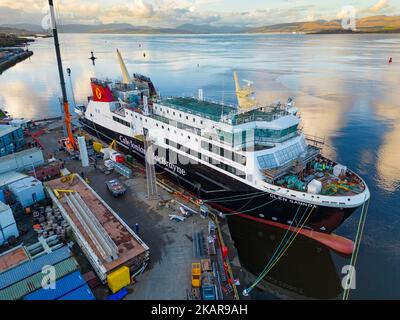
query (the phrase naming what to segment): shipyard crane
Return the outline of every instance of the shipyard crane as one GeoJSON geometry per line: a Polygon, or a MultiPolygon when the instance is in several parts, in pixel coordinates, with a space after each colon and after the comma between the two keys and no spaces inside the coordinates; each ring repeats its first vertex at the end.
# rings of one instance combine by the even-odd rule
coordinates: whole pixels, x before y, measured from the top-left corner
{"type": "Polygon", "coordinates": [[[67,139],[62,140],[63,147],[68,151],[77,150],[77,145],[74,139],[71,124],[71,115],[69,110],[69,106],[66,89],[62,62],[59,42],[54,7],[53,0],[49,0],[50,14],[51,22],[51,26],[53,33],[56,55],[61,87],[62,91],[62,101],[64,112],[66,132],[68,136],[67,139]]]}
{"type": "Polygon", "coordinates": [[[132,83],[132,79],[131,78],[124,62],[121,54],[119,50],[118,49],[116,50],[117,54],[117,58],[119,63],[123,78],[123,83],[126,84],[130,84],[132,83]]]}
{"type": "Polygon", "coordinates": [[[248,111],[254,108],[257,104],[256,100],[253,98],[254,92],[252,86],[252,82],[248,80],[243,81],[247,82],[247,86],[241,87],[240,84],[238,76],[236,71],[234,71],[234,77],[236,90],[236,94],[238,102],[239,110],[242,111],[248,111]]]}

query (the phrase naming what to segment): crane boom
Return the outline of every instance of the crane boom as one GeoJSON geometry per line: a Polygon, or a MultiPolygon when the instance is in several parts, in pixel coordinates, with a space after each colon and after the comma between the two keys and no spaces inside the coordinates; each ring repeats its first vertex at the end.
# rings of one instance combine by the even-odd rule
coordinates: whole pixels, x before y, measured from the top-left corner
{"type": "Polygon", "coordinates": [[[53,0],[49,0],[51,23],[53,33],[57,62],[60,80],[60,85],[61,85],[63,105],[65,118],[65,123],[69,142],[71,146],[75,149],[77,148],[73,135],[71,125],[71,117],[69,109],[69,104],[68,102],[66,89],[63,69],[60,49],[58,36],[56,20],[55,15],[53,0]]]}
{"type": "Polygon", "coordinates": [[[132,83],[132,80],[127,70],[126,66],[124,62],[121,54],[119,50],[117,48],[117,57],[121,70],[123,78],[123,82],[124,84],[128,84],[132,83]]]}

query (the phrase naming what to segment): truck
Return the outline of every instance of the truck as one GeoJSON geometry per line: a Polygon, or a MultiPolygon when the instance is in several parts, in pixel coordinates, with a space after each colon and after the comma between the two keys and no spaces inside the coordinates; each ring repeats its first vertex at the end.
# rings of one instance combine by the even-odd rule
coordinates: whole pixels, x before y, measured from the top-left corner
{"type": "Polygon", "coordinates": [[[113,179],[106,182],[106,186],[108,190],[113,196],[113,197],[117,197],[121,196],[125,194],[127,189],[123,183],[117,179],[113,179]]]}

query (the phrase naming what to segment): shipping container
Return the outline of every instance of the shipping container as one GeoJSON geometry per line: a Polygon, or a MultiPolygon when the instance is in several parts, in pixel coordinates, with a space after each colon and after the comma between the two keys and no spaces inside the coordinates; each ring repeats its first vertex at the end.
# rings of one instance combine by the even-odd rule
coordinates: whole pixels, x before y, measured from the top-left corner
{"type": "Polygon", "coordinates": [[[19,237],[19,234],[15,219],[12,211],[10,207],[2,202],[0,202],[0,246],[7,242],[10,237],[15,237],[15,238],[19,237]]]}
{"type": "Polygon", "coordinates": [[[33,177],[28,177],[17,181],[9,185],[8,187],[16,201],[21,204],[22,207],[25,208],[30,206],[45,199],[45,194],[43,184],[42,182],[33,177]]]}
{"type": "Polygon", "coordinates": [[[46,181],[53,178],[60,176],[61,167],[61,163],[57,162],[50,164],[36,168],[35,171],[32,170],[27,173],[31,176],[35,176],[38,180],[42,181],[46,181]]]}
{"type": "Polygon", "coordinates": [[[46,289],[42,288],[26,296],[25,296],[24,300],[56,300],[61,297],[85,285],[86,284],[80,272],[76,271],[66,276],[61,278],[56,281],[54,289],[46,289]]]}
{"type": "Polygon", "coordinates": [[[25,147],[26,143],[23,133],[23,129],[20,127],[16,127],[9,125],[0,125],[0,137],[1,155],[8,155],[20,150],[25,147]]]}
{"type": "MultiPolygon", "coordinates": [[[[42,288],[42,283],[44,279],[45,274],[41,272],[35,274],[16,283],[0,291],[0,300],[18,300],[23,298],[33,292],[42,288]]],[[[78,269],[77,263],[74,258],[70,258],[59,263],[54,265],[54,275],[56,280],[74,272],[78,269]]]]}
{"type": "Polygon", "coordinates": [[[91,300],[95,300],[95,298],[92,292],[87,284],[85,284],[85,285],[61,297],[56,300],[71,300],[76,301],[91,300]]]}
{"type": "Polygon", "coordinates": [[[0,290],[7,287],[30,276],[42,271],[42,268],[47,265],[54,265],[71,257],[71,252],[69,248],[65,246],[50,253],[46,255],[40,257],[29,262],[12,269],[0,274],[0,290]]]}

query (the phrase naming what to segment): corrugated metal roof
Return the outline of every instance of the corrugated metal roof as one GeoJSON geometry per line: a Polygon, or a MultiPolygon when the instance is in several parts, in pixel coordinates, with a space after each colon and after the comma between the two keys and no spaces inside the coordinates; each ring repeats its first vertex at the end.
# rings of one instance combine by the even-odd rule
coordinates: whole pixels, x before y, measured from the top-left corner
{"type": "Polygon", "coordinates": [[[26,296],[23,300],[56,300],[61,297],[85,285],[85,282],[80,272],[76,270],[76,272],[70,274],[56,281],[55,285],[56,285],[55,289],[47,290],[43,289],[43,288],[36,291],[26,296]]]}
{"type": "Polygon", "coordinates": [[[27,175],[18,172],[12,171],[10,172],[8,172],[0,174],[0,187],[4,186],[19,180],[27,177],[27,175]]]}
{"type": "Polygon", "coordinates": [[[19,180],[12,183],[8,185],[9,189],[14,192],[35,186],[39,184],[41,184],[43,183],[34,177],[30,176],[27,177],[19,180]]]}
{"type": "Polygon", "coordinates": [[[10,125],[0,125],[0,137],[1,137],[15,131],[19,129],[18,127],[14,127],[10,125]]]}
{"type": "Polygon", "coordinates": [[[36,153],[40,153],[43,154],[42,150],[38,148],[30,148],[21,151],[6,155],[0,158],[0,163],[4,161],[7,161],[11,159],[18,158],[26,156],[35,155],[36,153]]]}
{"type": "Polygon", "coordinates": [[[47,265],[54,265],[62,261],[67,259],[71,256],[71,252],[69,248],[65,246],[49,254],[43,256],[12,269],[0,274],[0,289],[3,289],[30,276],[42,271],[42,268],[47,265]]]}
{"type": "Polygon", "coordinates": [[[95,300],[95,298],[92,292],[87,284],[85,284],[85,285],[61,297],[56,300],[72,300],[76,301],[81,300],[79,301],[86,300],[95,300]]]}
{"type": "Polygon", "coordinates": [[[8,211],[10,208],[10,206],[5,204],[6,203],[4,203],[0,201],[0,213],[6,211],[8,211]]]}
{"type": "MultiPolygon", "coordinates": [[[[0,291],[0,300],[16,300],[20,299],[34,291],[42,288],[42,281],[44,275],[41,273],[37,273],[33,275],[0,291]]],[[[78,267],[74,258],[70,258],[59,263],[54,265],[55,271],[56,279],[63,277],[77,270],[78,267]]]]}

